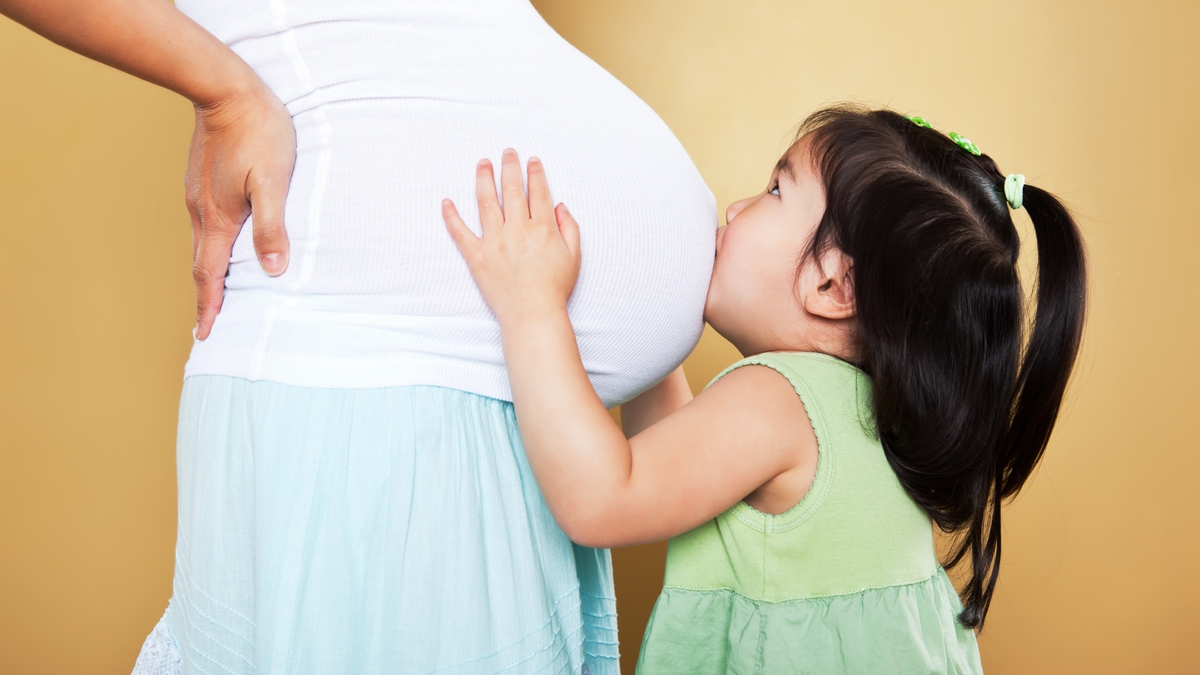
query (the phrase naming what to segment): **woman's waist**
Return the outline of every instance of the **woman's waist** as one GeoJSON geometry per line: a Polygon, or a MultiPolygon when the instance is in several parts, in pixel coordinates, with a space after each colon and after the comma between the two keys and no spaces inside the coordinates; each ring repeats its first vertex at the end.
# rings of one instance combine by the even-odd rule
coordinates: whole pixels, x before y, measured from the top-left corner
{"type": "Polygon", "coordinates": [[[433,385],[449,387],[501,399],[510,399],[502,357],[497,351],[499,332],[486,317],[417,315],[384,312],[336,311],[275,294],[230,292],[208,340],[195,342],[184,375],[212,374],[278,382],[297,386],[339,388],[367,388],[409,385],[433,385]]]}
{"type": "MultiPolygon", "coordinates": [[[[216,374],[305,386],[352,388],[428,384],[459,389],[510,401],[499,327],[476,291],[450,294],[432,284],[420,292],[385,294],[338,294],[289,291],[281,285],[277,288],[229,289],[209,339],[194,344],[186,374],[216,374]]],[[[695,346],[703,326],[698,302],[643,301],[603,294],[572,302],[571,314],[584,364],[599,396],[610,406],[625,401],[674,369],[695,346]]],[[[283,281],[292,271],[273,281],[283,281]]]]}
{"type": "MultiPolygon", "coordinates": [[[[310,278],[305,286],[287,285],[287,277],[295,272],[291,268],[282,276],[273,278],[263,275],[263,283],[228,286],[213,332],[221,342],[244,345],[253,340],[270,339],[274,348],[345,354],[384,352],[444,353],[467,354],[488,359],[500,353],[500,327],[468,275],[463,287],[457,287],[452,276],[411,283],[371,284],[368,279],[351,279],[349,284],[310,278]]],[[[610,353],[628,349],[632,354],[650,348],[643,343],[685,343],[702,325],[702,291],[657,285],[639,296],[609,287],[578,289],[567,308],[583,352],[603,345],[610,353]]]]}

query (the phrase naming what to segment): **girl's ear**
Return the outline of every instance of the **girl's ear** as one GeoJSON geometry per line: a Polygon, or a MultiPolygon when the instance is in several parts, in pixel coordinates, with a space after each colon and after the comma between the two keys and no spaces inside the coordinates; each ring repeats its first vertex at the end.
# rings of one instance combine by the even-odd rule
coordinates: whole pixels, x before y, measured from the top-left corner
{"type": "Polygon", "coordinates": [[[815,273],[808,278],[809,287],[804,295],[804,306],[806,311],[813,315],[832,320],[850,319],[856,315],[856,302],[853,281],[853,260],[839,249],[831,248],[821,255],[817,264],[812,266],[815,273]]]}

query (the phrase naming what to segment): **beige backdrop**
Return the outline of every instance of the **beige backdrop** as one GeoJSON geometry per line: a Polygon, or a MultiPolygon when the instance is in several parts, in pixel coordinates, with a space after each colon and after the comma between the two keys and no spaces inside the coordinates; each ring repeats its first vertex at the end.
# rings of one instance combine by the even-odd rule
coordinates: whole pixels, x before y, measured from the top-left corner
{"type": "MultiPolygon", "coordinates": [[[[965,133],[1003,165],[1067,199],[1080,218],[1091,254],[1092,304],[1084,351],[1064,416],[1039,473],[1005,513],[1005,556],[999,591],[981,645],[990,673],[1200,673],[1195,644],[1200,635],[1199,445],[1192,434],[1200,399],[1200,360],[1195,349],[1200,321],[1199,229],[1194,204],[1200,179],[1196,112],[1200,107],[1200,3],[1181,1],[862,2],[820,3],[791,0],[540,0],[534,3],[560,32],[644,97],[678,134],[723,206],[760,189],[795,123],[824,102],[851,99],[922,113],[942,129],[965,133]]],[[[0,18],[0,674],[128,673],[141,642],[169,598],[174,528],[174,414],[192,319],[188,221],[182,201],[182,177],[191,125],[190,105],[172,95],[58,49],[0,18]]],[[[623,649],[630,667],[661,576],[662,545],[616,552],[623,649]]],[[[686,365],[693,385],[700,385],[738,355],[711,333],[686,365]]]]}

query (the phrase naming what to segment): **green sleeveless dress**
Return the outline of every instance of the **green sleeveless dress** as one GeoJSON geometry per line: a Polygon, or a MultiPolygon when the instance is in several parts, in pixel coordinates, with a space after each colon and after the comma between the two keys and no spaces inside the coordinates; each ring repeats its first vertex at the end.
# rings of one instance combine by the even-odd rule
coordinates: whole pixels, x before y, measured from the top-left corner
{"type": "Polygon", "coordinates": [[[770,353],[742,360],[718,376],[747,365],[766,365],[788,378],[804,404],[818,439],[818,468],[810,492],[792,509],[780,515],[762,514],[742,501],[710,522],[670,540],[663,588],[646,630],[637,667],[639,675],[711,674],[982,673],[975,634],[957,621],[961,601],[935,556],[931,520],[904,491],[885,457],[870,416],[871,380],[854,366],[830,356],[810,353],[770,353]]]}

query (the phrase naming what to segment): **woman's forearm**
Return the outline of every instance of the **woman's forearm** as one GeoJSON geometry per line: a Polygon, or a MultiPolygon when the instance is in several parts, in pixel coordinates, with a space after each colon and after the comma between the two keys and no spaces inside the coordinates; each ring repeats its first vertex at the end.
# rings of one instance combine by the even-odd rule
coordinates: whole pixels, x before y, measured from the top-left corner
{"type": "Polygon", "coordinates": [[[182,95],[193,103],[197,115],[184,183],[193,231],[193,274],[197,288],[197,324],[193,335],[203,341],[209,334],[224,299],[224,281],[233,244],[249,215],[254,212],[254,247],[264,271],[275,277],[287,270],[289,249],[283,215],[296,155],[295,130],[287,108],[249,66],[236,53],[165,0],[0,0],[0,12],[60,45],[182,95]]]}
{"type": "Polygon", "coordinates": [[[165,0],[0,0],[0,12],[45,37],[71,50],[183,95],[199,106],[216,106],[244,91],[262,85],[256,75],[233,51],[165,0]]]}

